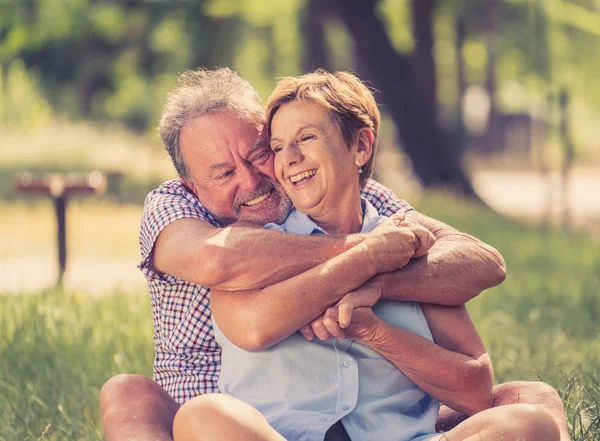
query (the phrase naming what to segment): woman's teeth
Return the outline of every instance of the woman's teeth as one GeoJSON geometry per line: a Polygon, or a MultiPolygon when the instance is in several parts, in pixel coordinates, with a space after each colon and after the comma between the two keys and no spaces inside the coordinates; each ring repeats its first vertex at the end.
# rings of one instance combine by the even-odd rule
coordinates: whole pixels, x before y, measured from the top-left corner
{"type": "Polygon", "coordinates": [[[296,185],[301,182],[299,181],[304,181],[311,177],[315,175],[317,171],[318,170],[314,169],[312,170],[306,171],[290,177],[290,182],[291,180],[292,184],[296,185]]]}

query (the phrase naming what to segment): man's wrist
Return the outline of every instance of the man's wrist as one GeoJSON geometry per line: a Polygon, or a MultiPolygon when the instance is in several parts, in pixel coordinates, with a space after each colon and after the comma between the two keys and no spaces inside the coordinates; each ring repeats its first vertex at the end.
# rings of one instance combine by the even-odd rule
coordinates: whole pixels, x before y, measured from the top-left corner
{"type": "Polygon", "coordinates": [[[399,279],[398,273],[402,269],[398,269],[388,273],[379,273],[368,282],[370,283],[380,290],[382,299],[397,301],[408,301],[402,297],[402,291],[401,287],[402,283],[399,279]]]}

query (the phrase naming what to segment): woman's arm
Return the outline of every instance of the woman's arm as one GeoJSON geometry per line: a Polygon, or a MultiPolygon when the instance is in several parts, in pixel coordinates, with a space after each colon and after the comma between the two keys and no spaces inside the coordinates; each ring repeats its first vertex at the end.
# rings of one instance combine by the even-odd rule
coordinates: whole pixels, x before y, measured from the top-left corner
{"type": "Polygon", "coordinates": [[[226,337],[237,346],[250,351],[264,350],[287,337],[321,313],[348,292],[358,287],[377,273],[388,271],[404,266],[414,254],[418,244],[412,229],[397,226],[393,219],[389,219],[381,223],[362,243],[332,259],[296,276],[262,289],[232,292],[215,290],[211,290],[211,308],[219,326],[226,337]]]}
{"type": "Polygon", "coordinates": [[[409,331],[391,325],[375,316],[370,308],[359,308],[354,311],[351,324],[344,330],[347,336],[361,341],[389,360],[422,389],[448,406],[467,415],[471,415],[492,406],[493,372],[489,356],[464,306],[451,307],[427,304],[421,304],[422,308],[431,330],[434,342],[409,331]]]}

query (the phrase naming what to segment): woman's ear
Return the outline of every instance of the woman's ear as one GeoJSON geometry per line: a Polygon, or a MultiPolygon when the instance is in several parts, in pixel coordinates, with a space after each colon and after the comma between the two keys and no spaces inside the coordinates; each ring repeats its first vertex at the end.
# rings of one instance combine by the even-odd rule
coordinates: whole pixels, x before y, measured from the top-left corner
{"type": "Polygon", "coordinates": [[[360,167],[367,163],[371,157],[373,153],[373,148],[374,136],[371,130],[365,127],[359,130],[358,134],[357,143],[357,149],[355,155],[355,164],[360,167]]]}

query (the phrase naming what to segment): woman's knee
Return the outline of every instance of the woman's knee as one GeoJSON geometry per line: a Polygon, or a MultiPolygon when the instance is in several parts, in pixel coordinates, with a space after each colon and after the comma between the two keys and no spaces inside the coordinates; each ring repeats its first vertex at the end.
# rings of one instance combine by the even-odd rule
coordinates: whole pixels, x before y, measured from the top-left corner
{"type": "Polygon", "coordinates": [[[532,404],[517,404],[515,405],[507,406],[509,413],[506,423],[508,427],[512,426],[518,428],[518,439],[523,439],[529,441],[560,441],[560,432],[557,424],[551,413],[544,409],[532,404]]]}
{"type": "Polygon", "coordinates": [[[213,432],[209,428],[219,427],[224,428],[230,428],[243,426],[248,428],[259,427],[267,424],[263,415],[251,406],[235,398],[223,394],[216,393],[202,395],[189,400],[181,406],[175,417],[173,428],[175,439],[188,440],[195,439],[200,432],[208,436],[207,431],[213,432]]]}

